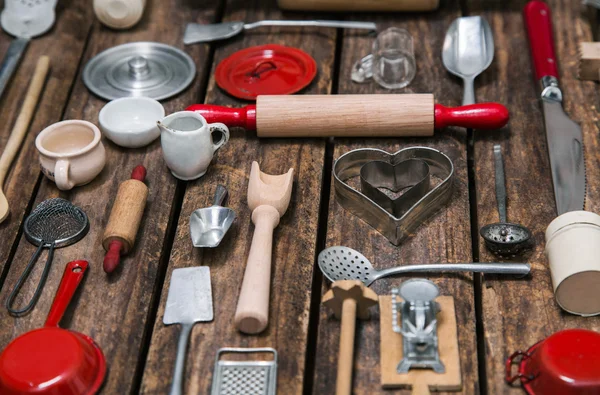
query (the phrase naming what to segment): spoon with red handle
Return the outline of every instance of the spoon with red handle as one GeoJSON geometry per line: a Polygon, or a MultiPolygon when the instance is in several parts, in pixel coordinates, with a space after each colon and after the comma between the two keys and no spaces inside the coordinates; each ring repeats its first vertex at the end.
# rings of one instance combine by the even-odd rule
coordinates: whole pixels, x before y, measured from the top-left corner
{"type": "Polygon", "coordinates": [[[199,112],[209,123],[220,122],[230,127],[242,127],[248,130],[257,130],[258,137],[326,137],[330,136],[357,137],[430,136],[434,134],[434,129],[455,126],[476,129],[499,129],[506,125],[509,119],[508,109],[499,103],[483,103],[450,108],[434,103],[433,94],[381,94],[379,95],[270,95],[258,96],[256,104],[237,109],[213,105],[197,104],[189,106],[186,110],[199,112]]]}

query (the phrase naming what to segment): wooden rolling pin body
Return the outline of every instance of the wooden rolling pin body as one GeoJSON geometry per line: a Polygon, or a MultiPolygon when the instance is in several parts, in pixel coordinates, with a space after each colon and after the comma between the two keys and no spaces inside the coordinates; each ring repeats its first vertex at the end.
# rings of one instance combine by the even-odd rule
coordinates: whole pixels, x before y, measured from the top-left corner
{"type": "Polygon", "coordinates": [[[278,0],[278,4],[280,8],[290,10],[319,11],[341,11],[345,12],[354,11],[429,11],[437,9],[439,5],[439,0],[278,0]]]}
{"type": "Polygon", "coordinates": [[[103,248],[108,251],[111,241],[115,240],[122,241],[121,254],[126,254],[131,250],[135,242],[136,236],[145,208],[148,192],[148,188],[144,182],[134,179],[130,179],[125,181],[120,185],[103,238],[103,248]]]}
{"type": "Polygon", "coordinates": [[[415,94],[381,95],[300,95],[258,96],[256,111],[257,136],[262,137],[312,137],[335,136],[355,137],[374,136],[388,137],[409,136],[432,136],[434,132],[434,96],[430,94],[415,94]]]}

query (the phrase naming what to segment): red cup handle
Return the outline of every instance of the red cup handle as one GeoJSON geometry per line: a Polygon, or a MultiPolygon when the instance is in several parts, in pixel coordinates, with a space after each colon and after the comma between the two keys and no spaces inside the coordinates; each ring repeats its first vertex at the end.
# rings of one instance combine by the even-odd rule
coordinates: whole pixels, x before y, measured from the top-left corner
{"type": "Polygon", "coordinates": [[[532,0],[525,5],[523,13],[525,25],[527,30],[535,75],[538,81],[545,76],[552,76],[558,79],[558,73],[555,52],[550,8],[547,4],[539,0],[532,0]]]}
{"type": "Polygon", "coordinates": [[[71,300],[89,265],[87,261],[81,260],[76,260],[67,264],[60,284],[44,326],[47,327],[57,327],[71,300]]]}
{"type": "Polygon", "coordinates": [[[443,128],[449,126],[455,126],[467,128],[490,130],[503,128],[508,123],[509,117],[508,109],[503,105],[496,103],[482,103],[453,108],[449,108],[438,104],[435,105],[435,128],[443,128]]]}
{"type": "Polygon", "coordinates": [[[217,105],[197,104],[187,106],[186,111],[193,111],[204,117],[208,123],[223,123],[229,127],[241,127],[247,130],[256,130],[256,105],[250,105],[240,108],[231,108],[217,105]]]}

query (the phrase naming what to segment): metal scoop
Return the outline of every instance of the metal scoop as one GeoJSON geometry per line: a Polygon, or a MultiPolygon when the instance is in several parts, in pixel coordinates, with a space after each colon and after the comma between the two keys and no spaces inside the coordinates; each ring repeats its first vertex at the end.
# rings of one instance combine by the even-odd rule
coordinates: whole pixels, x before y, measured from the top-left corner
{"type": "Polygon", "coordinates": [[[235,212],[229,208],[221,207],[227,196],[227,189],[222,185],[218,185],[216,189],[214,200],[214,204],[210,207],[195,210],[190,217],[190,233],[194,247],[206,247],[213,248],[218,246],[233,222],[235,218],[235,212]]]}
{"type": "Polygon", "coordinates": [[[530,265],[526,263],[473,263],[439,264],[408,265],[391,268],[379,271],[374,269],[370,261],[357,251],[347,247],[335,246],[323,250],[318,257],[318,264],[325,277],[332,282],[340,280],[360,280],[368,287],[375,281],[381,278],[397,274],[414,273],[464,272],[474,272],[494,274],[511,274],[525,276],[530,272],[530,265]]]}
{"type": "Polygon", "coordinates": [[[495,169],[495,180],[496,196],[500,222],[486,225],[480,231],[481,236],[485,239],[487,248],[493,253],[503,256],[514,256],[532,247],[532,235],[529,229],[521,225],[507,222],[506,193],[504,167],[503,158],[500,145],[494,145],[495,169]]]}
{"type": "Polygon", "coordinates": [[[212,24],[203,24],[191,23],[187,24],[183,40],[185,45],[190,44],[216,41],[230,38],[244,31],[264,26],[304,27],[327,27],[338,28],[363,29],[375,31],[377,28],[375,23],[365,22],[330,21],[322,20],[301,20],[297,21],[277,20],[265,20],[247,24],[241,21],[212,24]]]}
{"type": "Polygon", "coordinates": [[[450,26],[447,32],[444,43],[442,52],[443,64],[449,72],[463,79],[464,83],[463,105],[475,104],[474,83],[474,79],[482,72],[490,66],[494,56],[494,43],[491,28],[485,19],[479,16],[457,18],[450,26]]]}

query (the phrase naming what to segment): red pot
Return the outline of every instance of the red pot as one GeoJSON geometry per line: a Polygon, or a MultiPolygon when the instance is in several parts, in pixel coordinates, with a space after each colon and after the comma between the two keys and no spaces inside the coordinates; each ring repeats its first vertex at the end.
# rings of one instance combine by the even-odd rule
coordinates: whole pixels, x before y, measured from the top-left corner
{"type": "Polygon", "coordinates": [[[535,395],[550,395],[555,394],[568,395],[572,394],[583,395],[600,395],[600,333],[581,329],[570,329],[557,332],[544,340],[535,344],[525,352],[517,351],[510,356],[506,363],[506,381],[511,384],[518,379],[528,394],[535,395]],[[518,374],[512,375],[512,364],[518,364],[518,374]]]}

